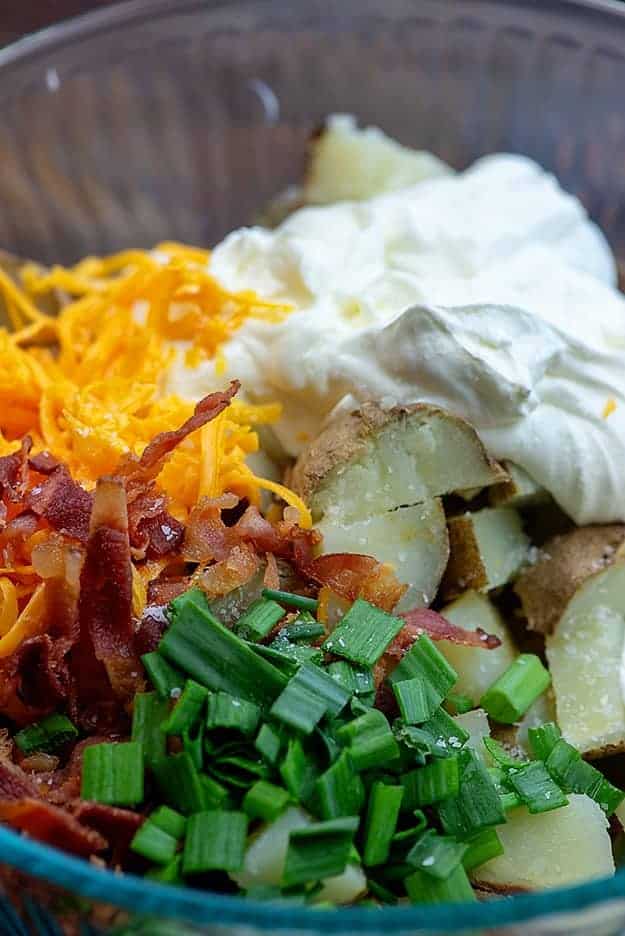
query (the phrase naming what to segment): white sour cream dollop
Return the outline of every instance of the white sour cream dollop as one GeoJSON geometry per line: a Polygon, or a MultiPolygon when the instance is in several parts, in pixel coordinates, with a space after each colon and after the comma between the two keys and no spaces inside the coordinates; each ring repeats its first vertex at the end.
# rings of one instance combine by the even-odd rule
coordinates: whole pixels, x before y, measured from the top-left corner
{"type": "Polygon", "coordinates": [[[170,371],[167,389],[194,398],[224,383],[227,376],[238,376],[253,400],[279,399],[285,414],[275,430],[284,449],[293,456],[316,434],[335,407],[369,399],[407,403],[424,400],[446,407],[472,422],[494,457],[512,459],[548,490],[577,524],[625,520],[625,298],[615,289],[615,265],[607,243],[578,200],[564,193],[555,179],[525,157],[498,155],[484,158],[464,173],[436,178],[369,200],[300,209],[274,231],[248,227],[230,234],[212,255],[211,271],[229,290],[253,289],[266,298],[291,303],[294,311],[280,326],[248,321],[224,348],[228,373],[217,376],[211,361],[191,371],[180,358],[170,371]]]}

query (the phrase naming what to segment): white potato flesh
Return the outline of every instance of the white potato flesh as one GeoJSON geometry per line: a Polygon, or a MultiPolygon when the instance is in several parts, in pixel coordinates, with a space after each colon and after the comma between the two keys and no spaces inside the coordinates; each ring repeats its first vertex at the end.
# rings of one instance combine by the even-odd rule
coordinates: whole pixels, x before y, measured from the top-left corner
{"type": "Polygon", "coordinates": [[[530,815],[524,807],[508,813],[506,823],[496,828],[505,853],[475,869],[471,876],[474,883],[500,890],[536,890],[568,885],[614,874],[615,870],[607,819],[600,806],[586,795],[570,794],[568,805],[543,814],[530,815]]]}
{"type": "Polygon", "coordinates": [[[591,577],[582,584],[568,604],[553,633],[546,641],[546,649],[555,695],[558,721],[564,737],[581,752],[595,755],[625,748],[625,707],[620,677],[621,663],[625,641],[625,562],[620,561],[591,577]]]}
{"type": "Polygon", "coordinates": [[[324,537],[320,548],[324,553],[345,552],[364,553],[393,566],[397,579],[410,586],[397,608],[399,610],[428,605],[435,596],[449,556],[449,548],[446,521],[441,501],[437,498],[423,503],[372,516],[362,520],[349,523],[335,523],[329,515],[316,525],[324,537]]]}
{"type": "Polygon", "coordinates": [[[529,540],[523,530],[521,518],[514,508],[485,508],[474,512],[469,512],[449,520],[450,558],[442,586],[443,594],[447,598],[456,596],[469,589],[487,591],[505,584],[515,576],[528,555],[529,540]]]}
{"type": "Polygon", "coordinates": [[[448,415],[443,411],[429,410],[412,412],[401,419],[392,419],[379,431],[370,435],[354,458],[332,470],[309,499],[315,520],[329,514],[337,520],[350,521],[417,503],[462,489],[489,486],[502,476],[502,470],[487,459],[478,437],[469,425],[448,415]]]}
{"type": "Polygon", "coordinates": [[[495,635],[501,639],[501,646],[491,650],[478,647],[466,646],[443,640],[437,642],[437,646],[458,673],[458,680],[453,689],[454,693],[467,695],[477,704],[484,693],[492,684],[512,663],[518,654],[507,627],[498,611],[486,595],[475,591],[469,591],[442,609],[441,614],[453,624],[467,630],[483,629],[486,633],[495,635]]]}
{"type": "MultiPolygon", "coordinates": [[[[231,873],[230,877],[243,889],[261,885],[273,885],[277,886],[281,884],[288,847],[290,831],[310,825],[312,821],[309,815],[297,807],[290,807],[276,820],[262,829],[253,839],[246,850],[243,871],[231,873]]],[[[324,882],[324,886],[317,896],[317,900],[330,900],[338,904],[349,903],[361,896],[366,889],[366,879],[359,865],[348,865],[342,874],[329,878],[324,882]]]]}
{"type": "Polygon", "coordinates": [[[503,466],[509,476],[509,481],[493,486],[489,493],[491,503],[496,506],[507,506],[519,508],[524,508],[542,503],[549,499],[549,493],[537,483],[524,469],[509,461],[504,461],[503,466]]]}
{"type": "Polygon", "coordinates": [[[348,115],[335,115],[329,119],[325,128],[312,145],[311,158],[303,193],[308,203],[326,204],[344,200],[361,200],[418,183],[430,178],[453,174],[451,168],[430,153],[410,149],[401,145],[376,128],[359,129],[354,118],[348,115]]]}
{"type": "Polygon", "coordinates": [[[486,762],[491,762],[483,743],[483,739],[490,736],[490,728],[488,718],[486,712],[482,709],[476,709],[469,712],[454,717],[454,721],[470,734],[465,746],[476,753],[480,758],[486,762]]]}
{"type": "Polygon", "coordinates": [[[557,722],[557,716],[555,702],[555,698],[551,689],[549,689],[536,699],[519,722],[516,735],[516,741],[518,745],[528,752],[530,751],[528,732],[530,728],[537,727],[548,722],[557,722]]]}

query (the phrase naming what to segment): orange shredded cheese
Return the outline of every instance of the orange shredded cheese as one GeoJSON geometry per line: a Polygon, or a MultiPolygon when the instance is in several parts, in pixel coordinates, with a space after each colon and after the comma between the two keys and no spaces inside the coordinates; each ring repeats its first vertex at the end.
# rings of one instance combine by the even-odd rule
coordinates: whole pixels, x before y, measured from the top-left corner
{"type": "Polygon", "coordinates": [[[14,583],[8,578],[0,578],[0,637],[6,635],[16,623],[18,615],[18,603],[16,587],[14,583]]]}
{"type": "Polygon", "coordinates": [[[616,410],[617,406],[616,400],[611,397],[607,400],[602,413],[602,418],[606,419],[616,410]]]}
{"type": "MultiPolygon", "coordinates": [[[[38,449],[48,449],[67,465],[75,478],[90,487],[100,475],[114,471],[122,454],[129,450],[139,455],[156,434],[179,426],[193,411],[192,402],[161,392],[165,376],[184,343],[187,364],[212,358],[218,375],[227,369],[222,346],[250,317],[268,322],[281,322],[291,309],[263,300],[251,292],[229,293],[209,274],[209,252],[166,241],[152,251],[128,250],[104,258],[87,257],[71,268],[55,267],[47,271],[31,263],[21,269],[19,286],[0,269],[0,292],[14,331],[0,330],[0,456],[15,449],[14,440],[30,432],[38,449]],[[41,296],[62,297],[62,309],[56,318],[44,314],[35,305],[41,296]]],[[[175,451],[157,480],[169,496],[172,513],[183,521],[199,498],[232,491],[258,505],[262,490],[268,490],[298,510],[304,524],[309,525],[311,519],[303,502],[285,487],[255,476],[245,460],[260,448],[255,426],[275,422],[281,413],[279,404],[251,405],[237,400],[216,420],[188,438],[175,451]]]]}
{"type": "Polygon", "coordinates": [[[11,627],[0,639],[0,659],[12,654],[24,641],[41,633],[45,623],[44,607],[45,603],[45,584],[41,583],[37,586],[30,599],[11,627]]]}

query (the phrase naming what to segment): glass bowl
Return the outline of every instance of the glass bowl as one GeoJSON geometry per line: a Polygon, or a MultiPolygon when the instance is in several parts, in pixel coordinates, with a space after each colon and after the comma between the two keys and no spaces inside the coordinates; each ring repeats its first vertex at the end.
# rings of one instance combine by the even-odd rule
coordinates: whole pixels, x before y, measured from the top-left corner
{"type": "MultiPolygon", "coordinates": [[[[503,150],[526,153],[559,174],[564,186],[578,195],[607,234],[618,256],[625,259],[625,113],[622,102],[625,73],[625,6],[609,0],[382,0],[136,0],[57,26],[0,51],[0,247],[45,262],[69,262],[85,255],[173,239],[208,245],[255,217],[270,197],[301,176],[308,135],[328,112],[346,111],[383,128],[405,144],[430,149],[460,169],[484,153],[503,150]]],[[[40,878],[53,883],[68,910],[88,912],[82,898],[98,903],[95,917],[121,932],[159,934],[360,933],[585,934],[616,934],[625,928],[625,873],[574,888],[467,905],[321,911],[172,888],[105,871],[0,828],[1,877],[38,896],[40,878]],[[160,919],[124,924],[125,913],[160,919]]],[[[0,908],[0,932],[11,933],[8,911],[0,908]]]]}

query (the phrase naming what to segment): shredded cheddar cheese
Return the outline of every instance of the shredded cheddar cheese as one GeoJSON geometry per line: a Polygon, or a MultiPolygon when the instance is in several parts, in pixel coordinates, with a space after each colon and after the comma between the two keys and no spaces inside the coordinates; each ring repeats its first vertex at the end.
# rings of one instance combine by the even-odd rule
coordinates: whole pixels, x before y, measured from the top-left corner
{"type": "MultiPolygon", "coordinates": [[[[185,353],[188,365],[207,358],[214,359],[217,374],[226,369],[222,346],[248,318],[279,323],[291,309],[264,301],[251,292],[230,294],[210,275],[208,251],[168,242],[160,244],[151,252],[128,250],[105,258],[87,257],[71,268],[55,267],[47,271],[31,263],[21,269],[19,286],[0,268],[0,293],[13,331],[0,328],[0,456],[15,449],[15,440],[30,432],[37,449],[47,449],[67,465],[75,478],[90,487],[100,475],[113,472],[127,450],[139,455],[156,434],[175,428],[192,414],[193,403],[162,392],[163,378],[178,353],[185,353]],[[36,306],[42,297],[59,299],[59,317],[47,316],[36,306]]],[[[236,399],[220,417],[186,439],[175,451],[158,477],[159,486],[169,495],[171,512],[183,521],[199,498],[231,491],[257,504],[266,489],[299,511],[301,525],[311,526],[310,514],[301,500],[284,486],[255,476],[245,460],[260,448],[255,426],[275,422],[281,413],[279,404],[251,405],[236,399]]]]}
{"type": "Polygon", "coordinates": [[[614,398],[610,397],[606,402],[602,414],[602,418],[606,419],[617,409],[617,404],[614,398]]]}

